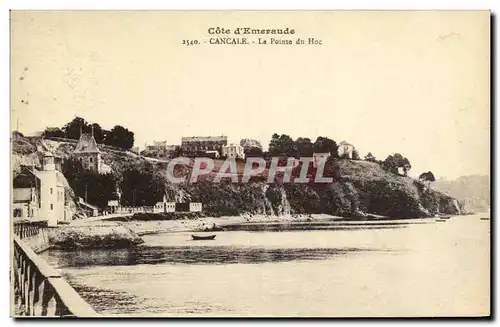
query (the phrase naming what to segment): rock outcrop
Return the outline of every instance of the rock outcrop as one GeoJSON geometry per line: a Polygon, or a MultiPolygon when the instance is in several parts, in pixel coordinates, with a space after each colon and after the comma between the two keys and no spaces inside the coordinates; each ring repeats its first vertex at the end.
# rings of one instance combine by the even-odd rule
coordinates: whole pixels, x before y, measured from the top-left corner
{"type": "Polygon", "coordinates": [[[144,242],[137,234],[128,228],[117,223],[103,223],[98,224],[75,226],[68,225],[59,227],[52,230],[49,236],[49,242],[50,248],[57,249],[72,249],[105,248],[123,248],[132,247],[144,242]]]}

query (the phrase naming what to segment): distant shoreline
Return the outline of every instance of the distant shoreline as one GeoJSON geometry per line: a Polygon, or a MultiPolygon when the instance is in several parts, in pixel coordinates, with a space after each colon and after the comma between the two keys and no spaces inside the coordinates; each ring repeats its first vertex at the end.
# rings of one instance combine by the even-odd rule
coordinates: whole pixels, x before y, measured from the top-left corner
{"type": "Polygon", "coordinates": [[[194,219],[158,220],[153,220],[145,221],[129,219],[128,221],[116,222],[130,229],[140,236],[151,235],[165,233],[190,232],[223,232],[226,227],[234,227],[243,225],[250,226],[299,224],[300,223],[311,223],[311,224],[324,222],[351,223],[374,224],[386,222],[390,222],[394,223],[398,222],[419,221],[428,221],[435,218],[415,218],[411,219],[397,218],[392,218],[380,216],[372,216],[375,218],[368,218],[364,217],[356,218],[351,218],[322,214],[310,214],[312,215],[282,216],[268,216],[258,215],[250,216],[205,217],[194,219]]]}

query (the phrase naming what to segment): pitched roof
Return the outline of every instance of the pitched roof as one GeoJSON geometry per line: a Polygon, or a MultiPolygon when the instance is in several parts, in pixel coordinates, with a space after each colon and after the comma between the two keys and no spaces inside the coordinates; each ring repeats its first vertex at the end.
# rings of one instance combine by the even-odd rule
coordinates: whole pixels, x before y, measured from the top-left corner
{"type": "Polygon", "coordinates": [[[14,189],[13,190],[13,197],[14,203],[19,202],[30,202],[32,194],[31,193],[31,188],[16,188],[14,189]]]}
{"type": "Polygon", "coordinates": [[[344,145],[345,147],[345,145],[349,146],[353,146],[353,145],[344,140],[345,141],[340,142],[339,145],[344,145]]]}
{"type": "Polygon", "coordinates": [[[96,143],[95,139],[92,134],[82,134],[78,142],[74,151],[74,153],[98,153],[100,152],[96,143]]]}

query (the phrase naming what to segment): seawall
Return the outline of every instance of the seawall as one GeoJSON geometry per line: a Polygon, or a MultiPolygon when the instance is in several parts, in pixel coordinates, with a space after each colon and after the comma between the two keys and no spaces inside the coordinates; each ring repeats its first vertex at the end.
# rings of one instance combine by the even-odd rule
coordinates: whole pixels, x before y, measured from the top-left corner
{"type": "Polygon", "coordinates": [[[11,258],[11,298],[13,302],[11,306],[11,316],[18,318],[27,316],[36,317],[94,317],[98,316],[94,309],[66,282],[59,272],[48,265],[35,251],[41,252],[49,247],[48,241],[50,232],[54,231],[37,223],[24,223],[14,223],[14,233],[12,237],[11,258]]]}

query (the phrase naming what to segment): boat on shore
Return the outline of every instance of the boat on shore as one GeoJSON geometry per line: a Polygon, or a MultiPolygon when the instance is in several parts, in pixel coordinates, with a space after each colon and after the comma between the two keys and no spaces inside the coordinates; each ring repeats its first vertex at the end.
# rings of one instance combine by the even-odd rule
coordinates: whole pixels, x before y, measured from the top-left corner
{"type": "Polygon", "coordinates": [[[434,218],[441,219],[450,219],[451,217],[451,215],[438,214],[434,216],[436,217],[434,218]]]}
{"type": "Polygon", "coordinates": [[[201,236],[197,235],[191,235],[194,241],[195,240],[214,240],[216,236],[216,235],[201,236]]]}

